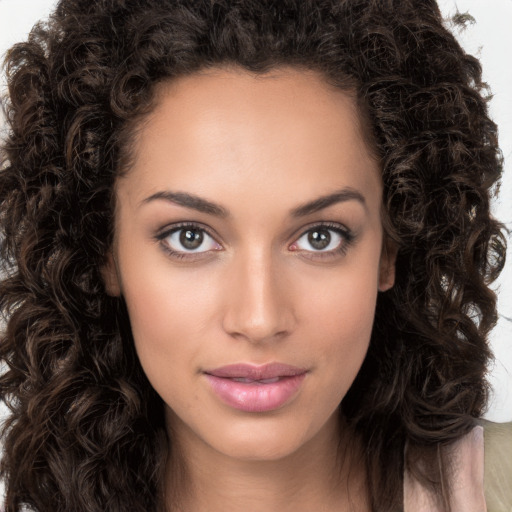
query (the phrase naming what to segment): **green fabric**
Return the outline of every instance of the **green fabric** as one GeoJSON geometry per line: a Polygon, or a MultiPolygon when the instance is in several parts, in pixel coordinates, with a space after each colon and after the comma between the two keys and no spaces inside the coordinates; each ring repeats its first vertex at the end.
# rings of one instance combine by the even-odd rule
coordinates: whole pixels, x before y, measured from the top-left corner
{"type": "Polygon", "coordinates": [[[484,427],[484,452],[485,456],[484,473],[484,485],[487,508],[487,512],[512,512],[512,422],[506,423],[497,423],[485,421],[481,423],[484,427]]]}

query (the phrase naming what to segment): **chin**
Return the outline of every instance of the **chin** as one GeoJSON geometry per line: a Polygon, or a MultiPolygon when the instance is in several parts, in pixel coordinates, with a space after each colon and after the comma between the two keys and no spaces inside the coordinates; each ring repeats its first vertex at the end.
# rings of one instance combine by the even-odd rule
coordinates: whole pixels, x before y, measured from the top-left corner
{"type": "Polygon", "coordinates": [[[243,461],[275,461],[284,459],[298,453],[317,438],[320,430],[323,430],[322,425],[310,424],[301,424],[297,417],[294,415],[285,419],[285,422],[274,417],[268,418],[255,418],[245,421],[233,423],[226,428],[221,428],[217,431],[211,430],[206,440],[215,450],[224,454],[229,457],[243,461]]]}
{"type": "Polygon", "coordinates": [[[301,448],[301,443],[297,442],[291,442],[290,436],[265,436],[261,433],[253,436],[249,435],[241,439],[229,439],[221,446],[217,449],[229,457],[240,461],[267,462],[282,460],[296,453],[301,448]]]}

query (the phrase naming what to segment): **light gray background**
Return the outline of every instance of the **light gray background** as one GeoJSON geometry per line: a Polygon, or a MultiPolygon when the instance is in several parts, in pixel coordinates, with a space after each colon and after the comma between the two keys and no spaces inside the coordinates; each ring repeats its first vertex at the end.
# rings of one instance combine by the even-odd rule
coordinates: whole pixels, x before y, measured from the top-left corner
{"type": "MultiPolygon", "coordinates": [[[[500,199],[494,203],[493,209],[495,216],[504,222],[512,231],[512,50],[512,0],[438,0],[444,15],[452,15],[458,11],[462,13],[469,12],[476,20],[476,24],[468,26],[465,31],[455,30],[467,51],[478,56],[483,64],[484,78],[491,86],[494,97],[491,103],[491,115],[500,127],[500,142],[505,158],[505,166],[506,170],[502,184],[500,199]]],[[[500,318],[498,324],[491,337],[492,346],[497,360],[491,369],[490,378],[495,392],[486,418],[496,421],[512,421],[512,240],[509,236],[509,259],[496,287],[499,291],[499,306],[500,318]]],[[[23,39],[36,21],[47,16],[55,4],[55,0],[0,0],[0,52],[1,56],[14,43],[23,39]]],[[[0,81],[0,90],[4,90],[5,84],[0,81]]]]}

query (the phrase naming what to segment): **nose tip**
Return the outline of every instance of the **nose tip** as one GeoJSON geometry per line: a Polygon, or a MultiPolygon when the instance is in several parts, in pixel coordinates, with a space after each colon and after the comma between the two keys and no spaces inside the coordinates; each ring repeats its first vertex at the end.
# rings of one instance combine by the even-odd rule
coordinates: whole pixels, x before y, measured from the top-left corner
{"type": "Polygon", "coordinates": [[[293,302],[289,287],[285,286],[284,279],[269,262],[260,264],[241,266],[230,274],[229,285],[227,289],[227,306],[223,321],[224,330],[233,337],[242,339],[254,343],[259,343],[279,340],[293,332],[296,322],[293,307],[293,302]]]}
{"type": "Polygon", "coordinates": [[[242,326],[241,322],[237,326],[227,327],[226,331],[234,338],[244,339],[252,343],[261,343],[274,340],[275,341],[285,336],[289,332],[285,329],[277,329],[269,328],[268,324],[265,321],[265,324],[257,319],[252,318],[251,321],[244,322],[242,326]]]}

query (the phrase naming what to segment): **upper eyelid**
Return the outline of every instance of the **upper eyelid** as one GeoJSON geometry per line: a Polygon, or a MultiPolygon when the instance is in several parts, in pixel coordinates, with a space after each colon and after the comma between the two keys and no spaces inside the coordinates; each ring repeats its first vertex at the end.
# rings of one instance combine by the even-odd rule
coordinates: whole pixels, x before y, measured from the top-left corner
{"type": "MultiPolygon", "coordinates": [[[[185,228],[189,227],[201,229],[214,238],[219,238],[215,231],[210,228],[210,227],[199,222],[183,221],[166,225],[158,230],[156,236],[165,236],[172,232],[179,230],[181,228],[185,228]]],[[[331,221],[319,221],[314,222],[295,230],[291,236],[299,237],[316,227],[323,227],[342,230],[348,233],[353,231],[342,223],[331,221]]]]}
{"type": "Polygon", "coordinates": [[[304,228],[304,232],[306,232],[317,227],[324,227],[330,229],[336,230],[336,229],[344,231],[351,231],[345,225],[337,222],[325,221],[323,221],[318,223],[314,223],[305,229],[304,228]]]}
{"type": "Polygon", "coordinates": [[[184,221],[186,222],[181,222],[170,224],[158,230],[156,238],[160,239],[164,239],[172,233],[179,230],[184,229],[190,228],[199,229],[203,231],[216,241],[218,243],[222,243],[217,239],[219,238],[215,232],[208,227],[200,223],[196,222],[188,222],[184,221]]]}
{"type": "MultiPolygon", "coordinates": [[[[163,240],[172,233],[181,229],[192,228],[199,229],[203,231],[220,245],[224,245],[224,243],[214,230],[199,222],[185,221],[169,224],[158,230],[155,237],[159,240],[163,240]]],[[[342,233],[346,235],[354,236],[353,231],[343,224],[338,222],[330,221],[316,221],[318,222],[313,222],[294,231],[290,244],[296,242],[307,233],[313,229],[321,227],[342,233]]]]}
{"type": "Polygon", "coordinates": [[[330,221],[319,221],[321,222],[312,223],[308,226],[304,226],[298,230],[294,234],[294,242],[300,238],[313,229],[321,227],[349,235],[353,235],[353,231],[342,223],[330,221]]]}

